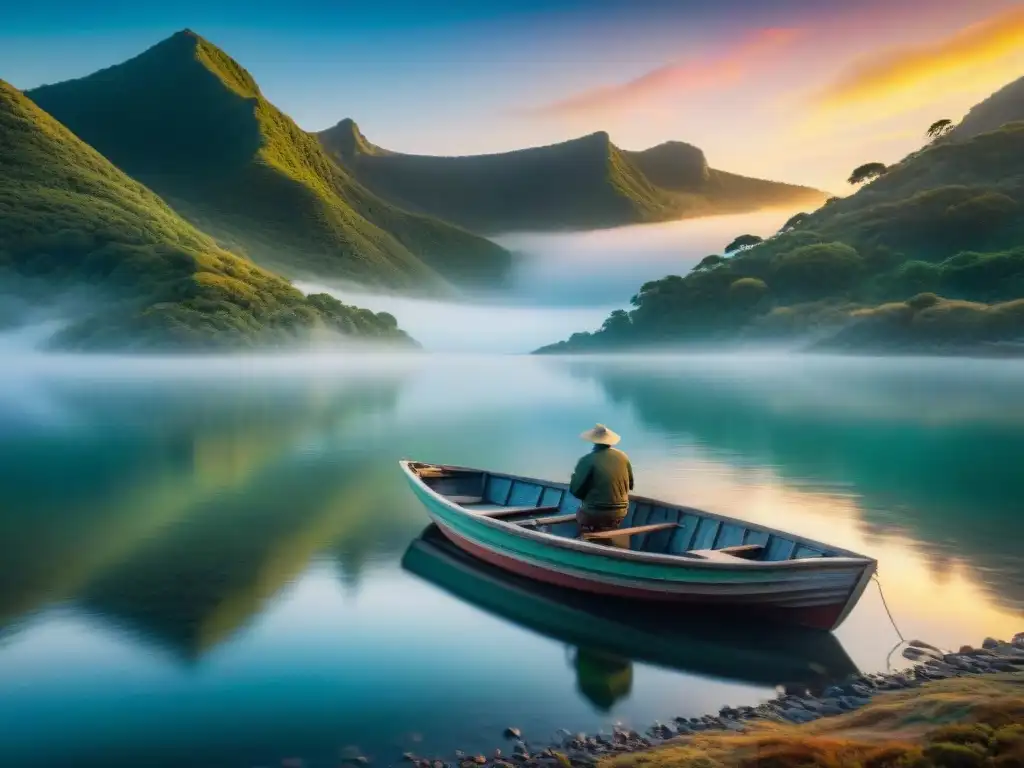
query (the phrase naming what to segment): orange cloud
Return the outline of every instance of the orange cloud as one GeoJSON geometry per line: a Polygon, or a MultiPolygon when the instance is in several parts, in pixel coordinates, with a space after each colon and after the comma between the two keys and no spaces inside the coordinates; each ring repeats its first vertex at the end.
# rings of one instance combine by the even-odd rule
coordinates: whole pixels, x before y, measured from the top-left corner
{"type": "Polygon", "coordinates": [[[724,54],[680,63],[667,64],[627,82],[595,88],[555,102],[528,110],[530,114],[541,116],[569,116],[619,110],[632,104],[665,96],[677,96],[681,94],[733,85],[763,63],[765,58],[788,45],[799,36],[801,30],[785,28],[770,28],[757,31],[746,40],[724,54]]]}
{"type": "Polygon", "coordinates": [[[876,55],[870,60],[856,65],[813,98],[815,105],[824,109],[853,107],[882,99],[905,96],[916,91],[938,94],[961,82],[965,71],[985,80],[1006,76],[1011,67],[997,66],[1011,55],[1020,53],[1024,45],[1024,8],[1018,6],[962,29],[947,38],[923,45],[896,49],[876,55]]]}

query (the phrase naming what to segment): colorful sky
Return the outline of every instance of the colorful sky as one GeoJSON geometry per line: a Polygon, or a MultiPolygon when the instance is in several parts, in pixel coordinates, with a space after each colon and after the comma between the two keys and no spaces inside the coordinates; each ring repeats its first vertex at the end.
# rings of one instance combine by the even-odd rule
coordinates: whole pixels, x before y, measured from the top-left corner
{"type": "Polygon", "coordinates": [[[79,76],[127,58],[185,26],[221,46],[251,71],[268,97],[309,131],[353,116],[371,141],[399,151],[444,154],[472,154],[554,142],[606,129],[620,146],[636,150],[673,138],[700,145],[716,168],[813,185],[843,194],[849,169],[866,161],[892,162],[922,144],[925,128],[937,118],[959,119],[972,104],[1024,73],[1024,4],[1005,0],[401,0],[291,0],[287,2],[184,0],[156,5],[113,0],[38,0],[7,7],[0,33],[0,77],[22,88],[79,76]]]}

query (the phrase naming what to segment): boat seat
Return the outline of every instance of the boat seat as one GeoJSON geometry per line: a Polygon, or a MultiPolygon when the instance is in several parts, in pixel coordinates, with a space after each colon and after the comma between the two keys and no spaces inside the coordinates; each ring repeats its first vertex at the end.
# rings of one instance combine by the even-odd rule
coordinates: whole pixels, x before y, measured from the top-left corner
{"type": "Polygon", "coordinates": [[[678,522],[674,521],[626,528],[621,528],[605,531],[583,533],[580,538],[585,541],[601,541],[615,539],[622,536],[629,537],[636,534],[647,533],[678,527],[678,522]]]}
{"type": "Polygon", "coordinates": [[[530,519],[518,522],[521,526],[534,527],[559,524],[574,521],[576,520],[576,513],[567,514],[554,516],[530,519]]]}
{"type": "Polygon", "coordinates": [[[499,519],[519,517],[547,513],[555,512],[559,510],[559,506],[522,506],[518,507],[501,507],[493,509],[476,511],[476,513],[481,516],[499,519]]]}
{"type": "Polygon", "coordinates": [[[748,562],[749,558],[740,557],[723,550],[718,550],[704,549],[702,550],[691,550],[686,553],[687,555],[697,557],[702,559],[720,562],[735,563],[748,562]]]}
{"type": "Polygon", "coordinates": [[[746,545],[739,545],[723,547],[715,551],[717,551],[737,557],[750,560],[757,559],[764,551],[764,546],[760,544],[748,544],[746,545]]]}

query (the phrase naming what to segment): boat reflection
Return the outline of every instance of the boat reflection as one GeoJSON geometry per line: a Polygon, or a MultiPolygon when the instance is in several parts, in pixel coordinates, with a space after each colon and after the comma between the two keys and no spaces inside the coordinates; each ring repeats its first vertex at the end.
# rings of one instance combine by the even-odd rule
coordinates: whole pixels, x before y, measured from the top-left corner
{"type": "Polygon", "coordinates": [[[405,551],[402,568],[483,610],[569,646],[579,691],[599,710],[605,711],[631,693],[634,661],[682,672],[751,684],[817,692],[858,670],[837,639],[829,633],[799,628],[745,624],[701,612],[699,622],[693,622],[681,609],[668,616],[664,607],[637,605],[627,600],[595,596],[542,584],[510,574],[469,556],[449,543],[435,526],[431,525],[405,551]]]}

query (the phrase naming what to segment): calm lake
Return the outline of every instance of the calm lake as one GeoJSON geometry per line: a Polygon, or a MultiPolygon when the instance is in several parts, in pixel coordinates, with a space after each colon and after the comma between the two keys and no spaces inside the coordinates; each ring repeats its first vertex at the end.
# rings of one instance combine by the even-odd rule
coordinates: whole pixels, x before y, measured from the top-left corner
{"type": "Polygon", "coordinates": [[[594,731],[619,721],[637,726],[759,701],[783,685],[814,687],[855,670],[883,670],[896,639],[874,584],[834,637],[711,624],[694,611],[652,623],[648,617],[605,612],[599,604],[563,601],[459,560],[427,537],[425,514],[405,486],[396,463],[403,456],[564,480],[586,446],[576,435],[599,420],[622,434],[636,471],[638,492],[794,530],[878,557],[886,597],[903,634],[949,647],[1024,630],[1024,365],[1012,362],[754,356],[558,360],[509,356],[305,357],[223,360],[80,359],[11,353],[0,378],[0,764],[20,766],[271,766],[291,757],[325,768],[358,751],[380,765],[397,764],[404,750],[428,755],[502,747],[501,733],[510,724],[543,741],[559,728],[594,731]]]}

